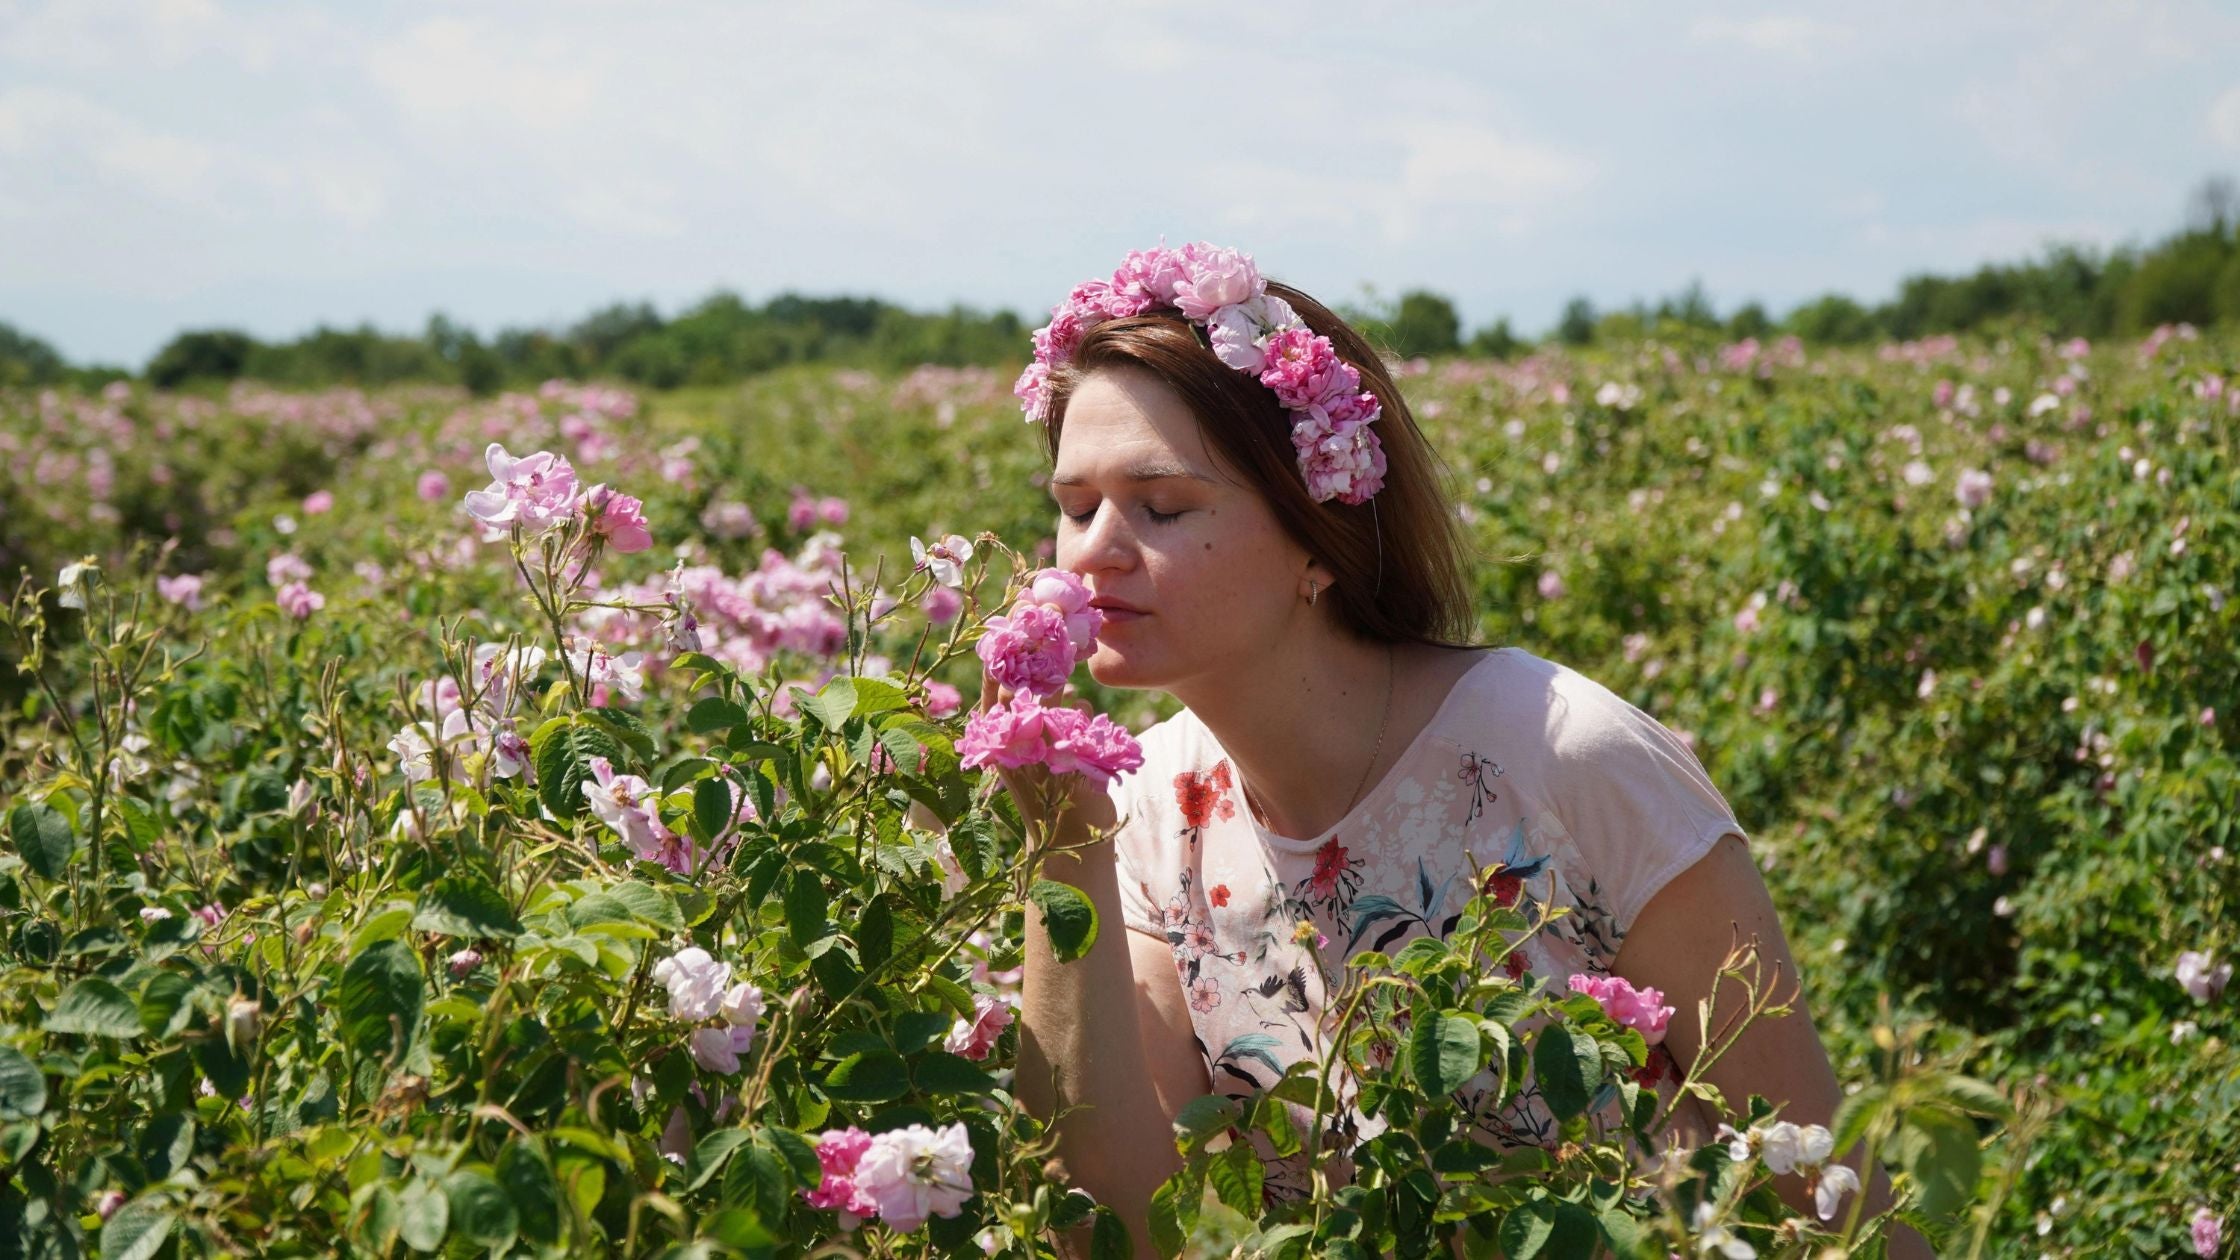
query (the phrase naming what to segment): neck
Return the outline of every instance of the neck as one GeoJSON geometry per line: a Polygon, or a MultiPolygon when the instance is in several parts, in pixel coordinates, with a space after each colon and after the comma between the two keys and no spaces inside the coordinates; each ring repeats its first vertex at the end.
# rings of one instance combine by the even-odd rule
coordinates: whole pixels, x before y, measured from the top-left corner
{"type": "Polygon", "coordinates": [[[1247,668],[1222,668],[1169,688],[1213,734],[1264,811],[1263,825],[1280,835],[1302,839],[1317,836],[1339,822],[1351,808],[1357,783],[1364,794],[1376,785],[1377,769],[1370,764],[1386,709],[1392,710],[1377,761],[1386,761],[1401,748],[1402,704],[1416,658],[1409,649],[1334,636],[1301,637],[1247,668]]]}

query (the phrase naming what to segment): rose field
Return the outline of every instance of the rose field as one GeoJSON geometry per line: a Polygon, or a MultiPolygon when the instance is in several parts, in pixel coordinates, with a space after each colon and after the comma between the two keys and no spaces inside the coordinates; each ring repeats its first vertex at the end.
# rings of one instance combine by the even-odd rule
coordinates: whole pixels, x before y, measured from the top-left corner
{"type": "MultiPolygon", "coordinates": [[[[1845,351],[1710,339],[1402,364],[1400,385],[1450,470],[1475,554],[1480,637],[1573,666],[1683,734],[1748,829],[1848,1102],[1816,1127],[1688,1078],[1734,1129],[1644,1178],[1586,1116],[1614,1098],[1636,1143],[1656,1145],[1659,1036],[1624,992],[1559,990],[1499,964],[1546,916],[1491,871],[1450,938],[1382,939],[1329,981],[1343,1070],[1392,1124],[1308,1201],[1277,1202],[1241,1134],[1328,1154],[1280,1103],[1334,1107],[1333,1071],[1295,1071],[1267,1094],[1201,1098],[1175,1122],[1183,1169],[1136,1222],[1071,1187],[1049,1128],[1014,1096],[1023,933],[1033,915],[1063,956],[1124,947],[994,771],[1119,775],[1164,697],[1101,690],[1076,663],[1075,587],[1052,574],[1046,455],[999,370],[785,368],[737,386],[652,393],[571,381],[480,399],[454,389],[0,392],[0,571],[10,578],[0,657],[0,1145],[3,1248],[31,1256],[249,1254],[1097,1255],[1880,1255],[1887,1227],[1832,1156],[1885,1169],[1906,1222],[1953,1257],[2214,1253],[2240,1199],[2240,1068],[2230,960],[2240,948],[2240,605],[2240,340],[2175,325],[2137,342],[1930,339],[1845,351]],[[984,674],[1037,617],[1061,628],[1032,676],[1109,717],[972,718],[984,674]],[[1495,1152],[1457,1125],[1455,1086],[1488,1068],[1566,1121],[1560,1145],[1495,1152]],[[1790,1208],[1776,1182],[1803,1176],[1818,1210],[1790,1208]]],[[[1713,1047],[1790,991],[1740,945],[1710,1021],[1713,1047]]]]}

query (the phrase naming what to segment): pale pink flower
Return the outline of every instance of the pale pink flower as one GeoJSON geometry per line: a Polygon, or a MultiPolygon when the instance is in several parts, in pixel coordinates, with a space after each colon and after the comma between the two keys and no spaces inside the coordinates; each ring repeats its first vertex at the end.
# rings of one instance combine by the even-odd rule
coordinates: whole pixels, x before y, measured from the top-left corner
{"type": "Polygon", "coordinates": [[[451,491],[451,482],[447,475],[438,470],[429,470],[422,473],[416,481],[416,495],[424,502],[438,502],[448,497],[451,491]]]}
{"type": "Polygon", "coordinates": [[[565,458],[543,450],[521,458],[512,457],[501,444],[493,442],[486,448],[486,462],[493,482],[483,490],[469,492],[464,498],[465,510],[488,526],[503,528],[517,526],[531,536],[569,521],[580,507],[579,488],[574,470],[565,458]]]}
{"type": "Polygon", "coordinates": [[[1669,1021],[1676,1008],[1663,1005],[1663,994],[1655,988],[1636,989],[1622,977],[1573,974],[1568,981],[1570,989],[1592,996],[1612,1019],[1623,1026],[1634,1028],[1641,1032],[1647,1044],[1654,1046],[1663,1041],[1669,1021]]]}
{"type": "Polygon", "coordinates": [[[961,707],[962,695],[956,687],[938,680],[927,680],[925,685],[927,694],[926,710],[927,716],[934,718],[946,717],[954,713],[961,707]]]}
{"type": "Polygon", "coordinates": [[[790,527],[796,531],[806,531],[813,528],[817,524],[818,509],[817,500],[804,491],[797,489],[789,505],[788,520],[790,527]]]}
{"type": "Polygon", "coordinates": [[[1975,469],[1965,469],[1958,476],[1955,493],[1957,501],[1964,507],[1972,510],[1983,507],[1990,500],[1993,484],[1991,474],[1986,471],[1975,469]]]}
{"type": "Polygon", "coordinates": [[[920,599],[919,607],[930,622],[937,625],[945,625],[953,621],[962,609],[965,599],[958,591],[947,586],[936,585],[929,588],[920,599]]]}
{"type": "Polygon", "coordinates": [[[1208,1013],[1220,1004],[1221,998],[1218,986],[1212,977],[1202,975],[1188,985],[1188,998],[1191,1008],[1201,1013],[1208,1013]]]}
{"type": "Polygon", "coordinates": [[[202,575],[186,574],[174,576],[164,575],[156,578],[156,587],[159,597],[170,603],[184,606],[190,611],[199,611],[203,605],[201,597],[205,581],[202,575]]]}
{"type": "Polygon", "coordinates": [[[974,996],[974,1015],[971,1020],[957,1019],[945,1040],[944,1047],[948,1052],[973,1060],[985,1060],[991,1053],[1003,1029],[1013,1022],[1012,1006],[998,998],[984,993],[974,996]]]}
{"type": "Polygon", "coordinates": [[[2206,1207],[2199,1207],[2192,1219],[2190,1227],[2192,1245],[2197,1256],[2207,1260],[2215,1256],[2221,1244],[2221,1220],[2206,1207]]]}
{"type": "Polygon", "coordinates": [[[964,581],[963,566],[970,561],[973,553],[972,542],[961,535],[950,533],[929,546],[916,536],[909,538],[914,567],[927,569],[939,585],[946,587],[961,587],[964,581]]]}
{"type": "Polygon", "coordinates": [[[1539,577],[1537,587],[1539,593],[1543,598],[1552,600],[1562,598],[1566,591],[1565,583],[1559,571],[1546,569],[1539,577]]]}
{"type": "Polygon", "coordinates": [[[834,496],[826,496],[816,502],[816,516],[820,522],[833,525],[845,524],[849,516],[849,505],[844,499],[834,496]]]}
{"type": "Polygon", "coordinates": [[[326,598],[300,581],[292,581],[281,587],[275,597],[278,604],[286,614],[300,621],[308,619],[314,612],[324,607],[326,598]]]}
{"type": "Polygon", "coordinates": [[[301,501],[301,509],[306,516],[323,514],[331,510],[334,504],[334,496],[330,490],[323,489],[312,492],[301,501]]]}
{"type": "Polygon", "coordinates": [[[704,1069],[724,1075],[736,1075],[741,1069],[741,1056],[751,1047],[754,1030],[750,1027],[727,1026],[696,1028],[689,1040],[689,1050],[695,1062],[704,1069]]]}
{"type": "Polygon", "coordinates": [[[1171,301],[1188,319],[1204,322],[1219,308],[1246,301],[1264,292],[1264,283],[1249,256],[1233,249],[1197,242],[1182,247],[1184,277],[1173,285],[1171,301]]]}
{"type": "Polygon", "coordinates": [[[704,1021],[718,1012],[731,977],[731,965],[716,960],[704,950],[696,946],[690,946],[656,964],[651,973],[654,980],[668,988],[670,1015],[688,1021],[704,1021]]]}
{"type": "Polygon", "coordinates": [[[973,1154],[964,1124],[958,1122],[936,1129],[914,1124],[875,1135],[854,1168],[855,1188],[876,1203],[881,1222],[897,1231],[915,1230],[931,1216],[954,1217],[975,1193],[970,1172],[973,1154]]]}
{"type": "Polygon", "coordinates": [[[1995,876],[2004,876],[2009,869],[2008,852],[2007,847],[2001,843],[1990,846],[1986,856],[1986,864],[1988,872],[1995,876]]]}
{"type": "Polygon", "coordinates": [[[312,567],[299,556],[292,552],[283,552],[274,555],[267,560],[266,573],[268,584],[277,589],[291,582],[306,582],[315,575],[312,567]]]}
{"type": "Polygon", "coordinates": [[[2233,968],[2231,963],[2215,964],[2212,953],[2187,950],[2179,955],[2175,971],[2176,979],[2189,995],[2200,1001],[2211,1001],[2220,996],[2230,979],[2233,968]]]}
{"type": "Polygon", "coordinates": [[[582,497],[592,515],[596,532],[606,538],[608,546],[619,553],[633,553],[651,548],[652,540],[640,499],[613,490],[602,483],[594,487],[582,497]]]}
{"type": "Polygon", "coordinates": [[[1220,308],[1213,313],[1207,322],[1209,340],[1215,355],[1231,368],[1257,373],[1264,367],[1266,356],[1263,347],[1267,339],[1277,331],[1299,322],[1295,311],[1279,297],[1262,295],[1220,308]]]}
{"type": "Polygon", "coordinates": [[[447,957],[446,964],[451,975],[456,979],[464,978],[482,963],[483,957],[478,950],[470,947],[459,950],[447,957]]]}

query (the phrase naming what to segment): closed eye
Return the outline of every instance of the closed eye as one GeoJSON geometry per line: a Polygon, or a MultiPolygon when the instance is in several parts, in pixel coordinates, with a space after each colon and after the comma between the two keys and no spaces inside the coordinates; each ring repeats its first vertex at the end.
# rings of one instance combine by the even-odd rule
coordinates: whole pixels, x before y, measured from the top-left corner
{"type": "MultiPolygon", "coordinates": [[[[1179,519],[1183,512],[1166,513],[1146,506],[1144,510],[1148,518],[1155,524],[1167,524],[1179,519]]],[[[1094,510],[1081,513],[1060,513],[1069,520],[1084,526],[1094,517],[1094,510]]]]}

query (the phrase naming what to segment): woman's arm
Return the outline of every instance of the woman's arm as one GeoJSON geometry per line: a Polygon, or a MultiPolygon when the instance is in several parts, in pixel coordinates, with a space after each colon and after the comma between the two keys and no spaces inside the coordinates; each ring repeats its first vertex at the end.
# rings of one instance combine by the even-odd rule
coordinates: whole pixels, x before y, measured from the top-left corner
{"type": "MultiPolygon", "coordinates": [[[[1096,905],[1099,937],[1087,955],[1069,964],[1056,961],[1038,911],[1028,910],[1020,1051],[1016,1078],[1020,1100],[1036,1115],[1047,1118],[1060,1106],[1081,1106],[1058,1122],[1058,1154],[1073,1181],[1117,1212],[1131,1233],[1137,1256],[1154,1257],[1147,1224],[1149,1202],[1158,1185],[1182,1166],[1172,1132],[1172,1117],[1183,1103],[1209,1091],[1203,1064],[1192,1048],[1190,1020],[1168,947],[1124,926],[1111,841],[1082,850],[1079,859],[1055,857],[1044,874],[1079,887],[1096,905]]],[[[1089,1230],[1083,1226],[1065,1241],[1071,1255],[1086,1255],[1089,1230]]],[[[1087,834],[1070,810],[1061,829],[1068,844],[1087,834]]]]}
{"type": "MultiPolygon", "coordinates": [[[[1693,1064],[1702,1048],[1696,1013],[1699,1000],[1706,998],[1738,929],[1742,941],[1755,936],[1765,981],[1771,984],[1778,966],[1778,993],[1787,994],[1798,982],[1798,971],[1764,881],[1741,836],[1729,833],[1702,858],[1659,890],[1629,929],[1612,969],[1635,985],[1659,988],[1674,1011],[1666,1043],[1679,1065],[1693,1064]]],[[[1800,987],[1789,1015],[1757,1020],[1703,1076],[1735,1107],[1754,1092],[1782,1106],[1780,1117],[1798,1124],[1830,1124],[1842,1093],[1800,987]]],[[[1894,1260],[1932,1260],[1933,1254],[1917,1233],[1900,1225],[1892,1229],[1888,1254],[1894,1260]]],[[[1856,1151],[1846,1159],[1867,1188],[1867,1214],[1878,1212],[1891,1201],[1887,1181],[1878,1168],[1870,1178],[1858,1168],[1856,1151]]],[[[1776,1176],[1776,1190],[1790,1206],[1817,1218],[1801,1175],[1776,1176]]],[[[1722,1025],[1731,1003],[1712,1012],[1713,1031],[1722,1025]]],[[[1850,1211],[1846,1201],[1835,1219],[1840,1223],[1850,1211]]]]}

